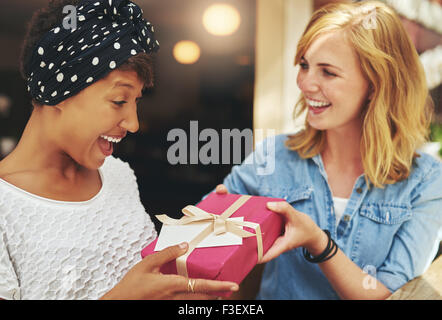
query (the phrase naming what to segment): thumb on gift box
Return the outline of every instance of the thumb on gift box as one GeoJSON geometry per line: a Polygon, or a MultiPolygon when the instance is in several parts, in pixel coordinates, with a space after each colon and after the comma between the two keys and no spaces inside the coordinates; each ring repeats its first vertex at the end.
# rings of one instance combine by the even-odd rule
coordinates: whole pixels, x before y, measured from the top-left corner
{"type": "Polygon", "coordinates": [[[181,243],[181,244],[168,247],[162,250],[151,255],[146,256],[143,260],[147,269],[153,272],[158,272],[162,265],[168,262],[172,261],[176,259],[180,256],[186,253],[188,249],[188,244],[185,242],[181,243]]]}
{"type": "Polygon", "coordinates": [[[286,218],[289,218],[291,213],[292,213],[294,208],[288,203],[285,201],[279,201],[275,202],[267,202],[267,208],[275,212],[280,214],[286,218]]]}
{"type": "Polygon", "coordinates": [[[217,194],[227,194],[228,192],[228,190],[224,184],[221,184],[217,185],[215,190],[217,194]]]}

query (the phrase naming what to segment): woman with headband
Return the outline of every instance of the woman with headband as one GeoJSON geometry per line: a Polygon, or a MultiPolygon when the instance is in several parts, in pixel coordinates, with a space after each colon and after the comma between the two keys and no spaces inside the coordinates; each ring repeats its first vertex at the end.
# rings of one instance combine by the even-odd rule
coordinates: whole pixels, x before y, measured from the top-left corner
{"type": "Polygon", "coordinates": [[[280,135],[275,138],[273,149],[270,139],[257,146],[251,160],[235,167],[217,191],[266,196],[287,199],[282,202],[269,203],[268,208],[284,217],[286,222],[284,235],[277,239],[262,260],[266,263],[258,295],[259,299],[384,299],[412,279],[422,274],[436,255],[442,233],[442,167],[441,162],[418,150],[427,138],[432,111],[428,102],[428,91],[423,70],[416,51],[397,15],[390,7],[376,1],[327,5],[319,9],[312,16],[298,44],[294,63],[300,66],[296,83],[302,92],[298,104],[297,115],[307,112],[304,130],[292,135],[280,135]],[[260,169],[274,167],[274,174],[259,175],[260,169]],[[265,161],[275,161],[272,165],[265,161]]]}
{"type": "Polygon", "coordinates": [[[136,178],[128,164],[112,156],[113,144],[121,141],[129,133],[138,131],[137,102],[144,88],[152,86],[152,71],[150,54],[158,49],[153,26],[142,17],[142,11],[135,3],[125,0],[51,1],[48,7],[34,14],[22,50],[21,72],[27,81],[27,88],[32,98],[33,111],[17,146],[0,164],[0,299],[147,299],[208,298],[211,293],[238,289],[235,283],[186,278],[175,275],[163,275],[158,271],[161,265],[185,253],[187,244],[170,247],[140,261],[140,251],[156,237],[154,226],[140,201],[136,178]],[[67,5],[76,5],[76,27],[66,28],[62,10],[67,5]]]}

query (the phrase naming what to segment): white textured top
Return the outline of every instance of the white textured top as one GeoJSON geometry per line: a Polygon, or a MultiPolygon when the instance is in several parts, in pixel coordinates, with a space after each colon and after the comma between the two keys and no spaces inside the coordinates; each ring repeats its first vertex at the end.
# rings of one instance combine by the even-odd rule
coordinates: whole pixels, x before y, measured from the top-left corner
{"type": "Polygon", "coordinates": [[[334,208],[336,220],[336,225],[338,225],[341,218],[344,212],[347,205],[349,199],[345,198],[333,197],[334,208]]]}
{"type": "Polygon", "coordinates": [[[0,298],[10,299],[98,299],[117,284],[131,267],[141,260],[140,251],[152,241],[157,235],[153,224],[140,201],[138,187],[134,173],[127,163],[110,155],[99,170],[102,182],[102,187],[98,194],[88,201],[80,202],[69,202],[46,199],[19,189],[0,178],[0,298]]]}

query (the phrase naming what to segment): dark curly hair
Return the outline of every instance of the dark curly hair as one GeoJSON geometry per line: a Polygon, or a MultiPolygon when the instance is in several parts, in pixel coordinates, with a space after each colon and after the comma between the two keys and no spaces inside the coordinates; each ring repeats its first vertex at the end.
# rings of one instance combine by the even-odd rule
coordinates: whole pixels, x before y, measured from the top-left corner
{"type": "MultiPolygon", "coordinates": [[[[63,15],[63,7],[67,5],[73,5],[75,6],[81,2],[81,0],[51,0],[46,7],[40,9],[35,12],[27,26],[26,34],[22,43],[19,62],[20,73],[24,80],[27,80],[26,70],[34,48],[43,36],[45,34],[57,25],[62,23],[63,15]]],[[[152,57],[148,54],[143,52],[131,57],[125,62],[117,68],[117,70],[126,71],[135,71],[137,74],[140,80],[144,82],[145,88],[151,88],[153,85],[153,64],[152,57]]],[[[39,103],[33,100],[33,103],[39,105],[39,103]]]]}

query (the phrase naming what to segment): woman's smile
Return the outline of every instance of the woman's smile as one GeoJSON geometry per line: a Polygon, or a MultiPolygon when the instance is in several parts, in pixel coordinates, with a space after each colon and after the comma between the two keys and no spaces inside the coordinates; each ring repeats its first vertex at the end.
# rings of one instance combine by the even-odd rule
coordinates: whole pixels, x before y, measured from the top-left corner
{"type": "Polygon", "coordinates": [[[118,143],[124,138],[124,134],[123,136],[113,136],[101,135],[98,139],[98,145],[101,151],[106,157],[111,155],[113,152],[113,143],[118,143]]]}
{"type": "Polygon", "coordinates": [[[331,103],[327,101],[324,101],[316,100],[309,98],[305,97],[307,98],[305,98],[308,105],[315,108],[322,107],[327,107],[331,105],[331,103]]]}
{"type": "Polygon", "coordinates": [[[305,99],[307,103],[310,114],[317,115],[324,112],[324,111],[332,106],[332,105],[330,102],[326,101],[314,100],[310,98],[305,97],[305,99]]]}

